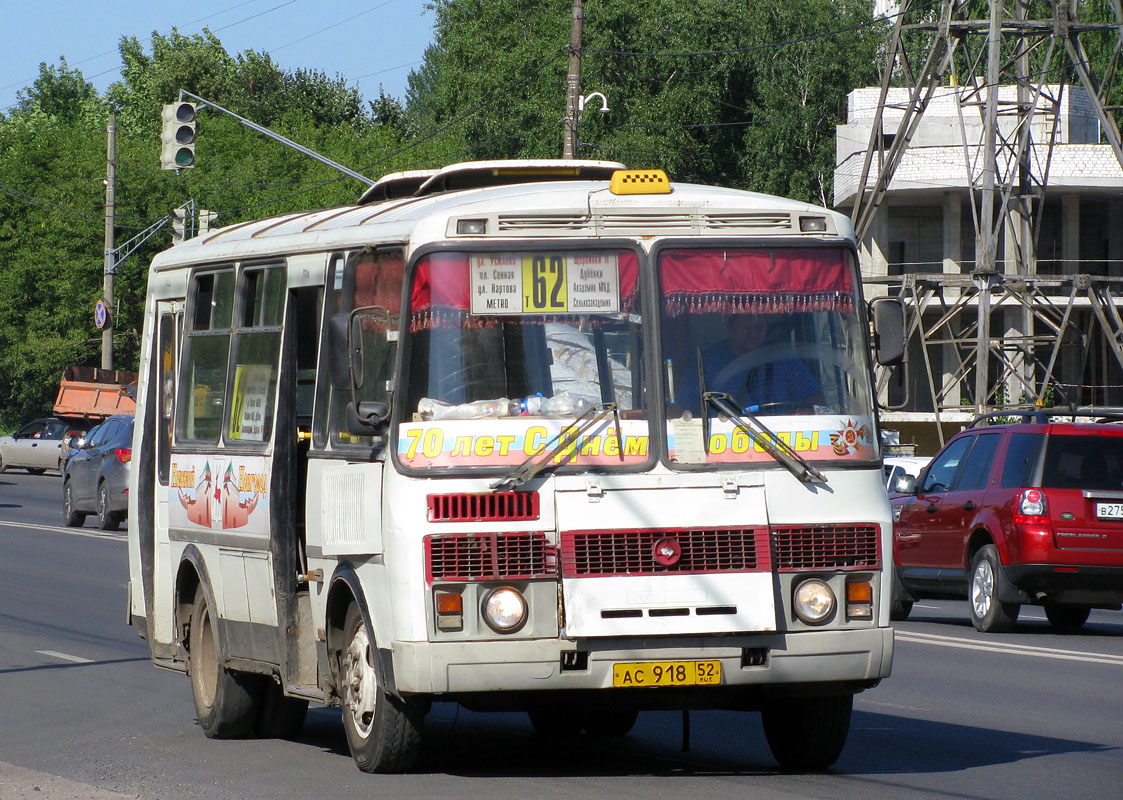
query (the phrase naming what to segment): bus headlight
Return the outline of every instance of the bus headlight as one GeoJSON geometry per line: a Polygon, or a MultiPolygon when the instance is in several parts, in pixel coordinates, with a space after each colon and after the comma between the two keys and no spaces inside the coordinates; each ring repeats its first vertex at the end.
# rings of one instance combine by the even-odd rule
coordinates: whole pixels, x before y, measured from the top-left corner
{"type": "Polygon", "coordinates": [[[519,591],[511,587],[499,587],[488,593],[483,602],[482,612],[484,619],[488,626],[498,633],[511,633],[522,627],[526,620],[528,608],[526,600],[519,591]]]}
{"type": "Polygon", "coordinates": [[[804,581],[798,585],[793,595],[793,608],[796,615],[801,621],[807,624],[818,624],[829,618],[834,612],[836,604],[836,598],[829,585],[821,579],[811,578],[804,581]]]}

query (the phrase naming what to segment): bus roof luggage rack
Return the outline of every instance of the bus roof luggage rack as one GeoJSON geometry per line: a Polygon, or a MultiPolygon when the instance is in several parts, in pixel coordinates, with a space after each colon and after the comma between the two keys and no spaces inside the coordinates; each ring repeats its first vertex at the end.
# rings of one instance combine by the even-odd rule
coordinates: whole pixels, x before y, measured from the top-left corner
{"type": "Polygon", "coordinates": [[[968,428],[986,425],[1028,423],[1036,423],[1041,424],[1068,421],[1075,422],[1080,418],[1096,423],[1123,423],[1123,407],[1113,406],[1072,406],[1066,407],[1019,409],[991,412],[977,416],[968,424],[968,428]]]}
{"type": "Polygon", "coordinates": [[[443,192],[523,183],[572,180],[610,180],[614,171],[626,169],[622,163],[596,160],[551,159],[547,160],[499,160],[457,163],[434,171],[419,170],[385,176],[364,192],[359,201],[360,205],[398,197],[414,196],[419,197],[443,192]],[[414,190],[406,192],[412,183],[414,190]]]}

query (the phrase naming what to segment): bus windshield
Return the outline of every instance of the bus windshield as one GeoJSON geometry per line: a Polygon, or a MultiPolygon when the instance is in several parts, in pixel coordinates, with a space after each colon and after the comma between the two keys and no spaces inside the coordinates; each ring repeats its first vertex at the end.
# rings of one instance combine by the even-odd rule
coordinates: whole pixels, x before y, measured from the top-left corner
{"type": "MultiPolygon", "coordinates": [[[[528,456],[553,446],[561,429],[592,408],[612,405],[638,438],[643,424],[643,461],[647,452],[646,425],[640,403],[643,381],[642,334],[636,253],[623,250],[586,250],[573,248],[547,251],[439,252],[421,257],[413,272],[408,319],[409,347],[404,379],[406,423],[400,433],[399,455],[406,465],[428,467],[518,464],[528,456]],[[482,433],[478,419],[503,419],[505,424],[482,433]]],[[[586,465],[602,459],[620,465],[618,452],[623,444],[605,424],[563,456],[567,464],[586,465]]]]}
{"type": "Polygon", "coordinates": [[[769,458],[762,446],[724,416],[711,400],[766,420],[770,429],[806,459],[867,459],[876,457],[868,359],[863,328],[857,309],[856,280],[850,252],[841,248],[682,248],[662,250],[657,258],[661,290],[661,332],[668,444],[672,462],[691,463],[763,461],[769,458]]]}

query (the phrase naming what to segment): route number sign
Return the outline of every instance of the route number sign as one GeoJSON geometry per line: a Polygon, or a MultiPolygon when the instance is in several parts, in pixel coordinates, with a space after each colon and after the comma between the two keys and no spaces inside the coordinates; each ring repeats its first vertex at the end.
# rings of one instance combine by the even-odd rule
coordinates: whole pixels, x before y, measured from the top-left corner
{"type": "Polygon", "coordinates": [[[542,252],[473,255],[470,260],[471,313],[480,315],[613,313],[620,309],[620,301],[618,260],[616,254],[588,252],[542,252]]]}

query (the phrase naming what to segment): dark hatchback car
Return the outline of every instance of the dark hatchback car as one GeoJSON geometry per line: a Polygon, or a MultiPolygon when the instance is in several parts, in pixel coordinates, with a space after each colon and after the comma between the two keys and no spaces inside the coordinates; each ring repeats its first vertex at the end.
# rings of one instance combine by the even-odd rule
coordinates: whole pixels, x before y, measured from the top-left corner
{"type": "Polygon", "coordinates": [[[1123,600],[1123,424],[1094,421],[1104,414],[1084,415],[1046,410],[1016,415],[984,415],[950,440],[919,475],[911,492],[893,494],[895,579],[892,618],[906,619],[915,600],[927,597],[967,599],[973,626],[986,633],[1012,630],[1022,604],[1042,605],[1050,622],[1061,630],[1081,627],[1092,608],[1119,609],[1123,600]]]}
{"type": "Polygon", "coordinates": [[[114,415],[88,433],[83,443],[72,450],[63,470],[63,496],[65,521],[68,526],[81,526],[88,514],[96,514],[98,526],[106,530],[116,529],[127,514],[129,466],[132,456],[133,415],[114,415]]]}

